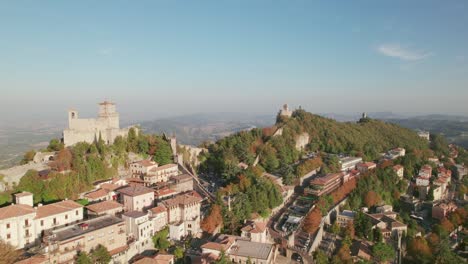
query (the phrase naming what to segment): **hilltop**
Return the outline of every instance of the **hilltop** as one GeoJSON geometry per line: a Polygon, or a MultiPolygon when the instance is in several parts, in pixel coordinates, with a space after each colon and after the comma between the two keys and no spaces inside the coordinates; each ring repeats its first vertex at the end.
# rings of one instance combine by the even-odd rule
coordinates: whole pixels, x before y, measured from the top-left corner
{"type": "Polygon", "coordinates": [[[421,138],[412,130],[393,124],[367,118],[357,122],[340,122],[298,109],[294,111],[290,117],[278,116],[276,124],[270,127],[260,128],[240,132],[224,138],[209,146],[209,153],[204,157],[206,161],[201,165],[201,171],[213,171],[222,175],[226,179],[234,177],[238,172],[237,163],[242,162],[252,166],[256,162],[267,171],[274,172],[296,163],[300,160],[301,154],[313,152],[322,152],[336,154],[344,154],[360,156],[365,160],[373,160],[378,158],[380,154],[392,148],[402,147],[410,151],[416,149],[423,150],[428,148],[428,142],[421,138]]]}

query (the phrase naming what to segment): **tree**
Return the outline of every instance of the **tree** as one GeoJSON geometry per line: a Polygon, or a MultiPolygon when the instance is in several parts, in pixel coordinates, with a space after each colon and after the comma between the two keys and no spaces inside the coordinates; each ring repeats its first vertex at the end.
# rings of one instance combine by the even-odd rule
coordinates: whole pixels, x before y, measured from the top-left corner
{"type": "Polygon", "coordinates": [[[376,228],[373,230],[374,234],[374,240],[377,244],[378,243],[383,241],[383,235],[380,229],[381,228],[376,228]]]}
{"type": "Polygon", "coordinates": [[[329,262],[327,255],[322,251],[322,250],[318,249],[314,252],[314,263],[319,264],[328,264],[329,262]]]}
{"type": "Polygon", "coordinates": [[[215,264],[232,264],[232,263],[226,255],[224,250],[221,250],[221,253],[218,259],[218,260],[215,261],[215,264]]]}
{"type": "Polygon", "coordinates": [[[375,192],[371,190],[369,191],[368,191],[365,197],[364,202],[366,205],[366,206],[370,208],[371,207],[379,203],[381,199],[379,195],[375,192]]]}
{"type": "Polygon", "coordinates": [[[382,262],[384,263],[389,261],[395,258],[395,252],[393,248],[390,244],[388,244],[381,242],[377,242],[372,248],[372,252],[374,256],[377,260],[378,262],[382,262]]]}
{"type": "Polygon", "coordinates": [[[355,237],[355,231],[353,221],[349,220],[347,224],[344,231],[344,235],[352,239],[356,238],[355,237]]]}
{"type": "Polygon", "coordinates": [[[77,256],[76,261],[77,264],[93,264],[93,262],[86,252],[80,251],[77,256]]]}
{"type": "Polygon", "coordinates": [[[433,260],[433,258],[431,250],[428,245],[425,239],[420,237],[417,237],[410,240],[407,247],[407,253],[408,251],[407,257],[411,259],[415,263],[431,263],[433,260]]]}
{"type": "Polygon", "coordinates": [[[428,192],[428,194],[426,198],[428,201],[433,201],[434,199],[434,188],[431,186],[428,192]]]}
{"type": "Polygon", "coordinates": [[[47,151],[59,151],[63,149],[64,149],[64,144],[58,139],[51,139],[47,148],[47,151]]]}
{"type": "Polygon", "coordinates": [[[111,257],[106,247],[100,244],[92,251],[91,250],[90,257],[93,263],[104,264],[106,264],[110,262],[111,261],[111,257]]]}
{"type": "Polygon", "coordinates": [[[218,204],[214,204],[211,208],[210,214],[202,220],[201,225],[202,230],[208,233],[213,234],[217,227],[221,226],[223,224],[223,220],[221,212],[221,208],[218,204]]]}
{"type": "Polygon", "coordinates": [[[34,150],[31,150],[27,151],[24,155],[23,160],[22,158],[21,164],[26,164],[33,160],[36,153],[36,151],[34,150]]]}
{"type": "Polygon", "coordinates": [[[166,228],[158,232],[154,235],[152,239],[154,243],[155,248],[159,249],[162,251],[166,251],[167,247],[168,249],[170,245],[170,243],[167,238],[169,233],[169,230],[166,226],[166,228]]]}
{"type": "Polygon", "coordinates": [[[184,255],[184,251],[185,252],[183,248],[181,247],[176,247],[174,250],[173,254],[176,259],[178,260],[183,259],[184,255]]]}
{"type": "Polygon", "coordinates": [[[2,240],[0,240],[0,264],[6,264],[15,263],[19,256],[20,256],[20,252],[15,249],[12,245],[2,240]]]}
{"type": "Polygon", "coordinates": [[[159,164],[159,166],[168,164],[173,162],[172,155],[172,150],[168,142],[163,139],[158,137],[157,140],[156,149],[154,153],[153,160],[159,164]]]}
{"type": "Polygon", "coordinates": [[[348,244],[343,244],[339,251],[338,252],[338,257],[342,264],[343,263],[352,263],[352,259],[350,253],[350,248],[348,244]]]}
{"type": "Polygon", "coordinates": [[[339,234],[340,232],[340,227],[336,221],[331,227],[331,232],[334,234],[339,234]]]}

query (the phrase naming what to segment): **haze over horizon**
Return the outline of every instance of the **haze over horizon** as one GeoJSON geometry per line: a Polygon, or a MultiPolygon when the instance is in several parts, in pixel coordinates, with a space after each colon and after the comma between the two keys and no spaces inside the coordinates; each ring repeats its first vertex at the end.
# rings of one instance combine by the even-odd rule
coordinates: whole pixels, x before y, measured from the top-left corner
{"type": "Polygon", "coordinates": [[[468,115],[468,34],[463,34],[468,24],[468,3],[464,1],[394,1],[386,3],[371,1],[350,2],[330,1],[315,2],[303,1],[234,1],[181,2],[177,1],[82,1],[76,2],[28,1],[0,2],[0,113],[0,123],[66,120],[66,109],[74,107],[84,117],[95,117],[98,102],[107,99],[115,101],[123,120],[147,120],[194,113],[234,112],[239,113],[275,113],[284,102],[317,113],[391,112],[395,113],[468,115]]]}

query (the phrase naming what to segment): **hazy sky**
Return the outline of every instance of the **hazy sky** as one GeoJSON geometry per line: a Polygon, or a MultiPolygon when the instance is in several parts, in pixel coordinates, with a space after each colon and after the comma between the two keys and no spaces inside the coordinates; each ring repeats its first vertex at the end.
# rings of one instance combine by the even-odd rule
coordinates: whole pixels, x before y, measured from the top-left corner
{"type": "Polygon", "coordinates": [[[107,99],[117,102],[120,113],[127,118],[144,119],[198,112],[276,112],[281,104],[300,105],[311,112],[342,112],[379,111],[468,114],[468,1],[304,1],[297,0],[277,1],[256,0],[210,1],[18,1],[0,1],[0,120],[19,118],[39,120],[65,120],[67,107],[74,107],[86,116],[94,116],[98,101],[107,99]]]}

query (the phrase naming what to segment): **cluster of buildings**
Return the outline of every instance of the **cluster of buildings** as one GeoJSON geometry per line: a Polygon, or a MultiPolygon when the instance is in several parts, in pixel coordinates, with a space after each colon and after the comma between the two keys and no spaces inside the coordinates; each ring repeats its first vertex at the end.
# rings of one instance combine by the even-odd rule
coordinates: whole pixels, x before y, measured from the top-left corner
{"type": "Polygon", "coordinates": [[[414,188],[418,188],[417,189],[419,193],[419,198],[422,200],[426,199],[427,195],[432,187],[433,201],[437,201],[445,198],[447,194],[448,190],[447,186],[451,183],[452,171],[443,167],[436,168],[437,172],[437,175],[434,180],[430,180],[433,175],[433,169],[430,165],[426,165],[422,166],[416,178],[414,188]]]}
{"type": "MultiPolygon", "coordinates": [[[[113,263],[127,263],[144,251],[154,248],[152,237],[164,228],[168,228],[170,240],[180,240],[188,236],[196,236],[200,234],[201,208],[202,197],[193,189],[194,185],[192,175],[180,174],[176,164],[171,164],[159,167],[156,163],[145,160],[131,164],[130,169],[133,177],[126,179],[111,179],[95,183],[95,190],[82,195],[91,203],[84,206],[73,201],[67,200],[47,205],[33,206],[33,194],[26,192],[15,194],[15,203],[9,206],[0,208],[0,239],[5,241],[17,248],[41,247],[41,263],[64,263],[73,262],[79,251],[89,252],[99,245],[105,246],[111,255],[113,263]],[[144,180],[140,181],[136,180],[149,175],[158,177],[155,183],[144,180]]],[[[146,259],[141,263],[156,263],[155,260],[146,259]]]]}
{"type": "Polygon", "coordinates": [[[309,188],[305,188],[305,194],[310,194],[316,196],[320,196],[328,194],[335,190],[342,185],[348,181],[361,175],[377,168],[377,164],[373,162],[363,162],[361,157],[346,157],[340,159],[341,168],[341,172],[335,173],[330,173],[320,177],[317,177],[311,180],[309,188]]]}
{"type": "Polygon", "coordinates": [[[223,254],[231,261],[234,263],[249,263],[268,264],[275,263],[277,251],[277,246],[272,243],[268,243],[256,242],[254,238],[251,237],[220,234],[211,241],[206,243],[201,246],[202,252],[201,256],[196,261],[196,263],[212,263],[216,260],[223,254]]]}

